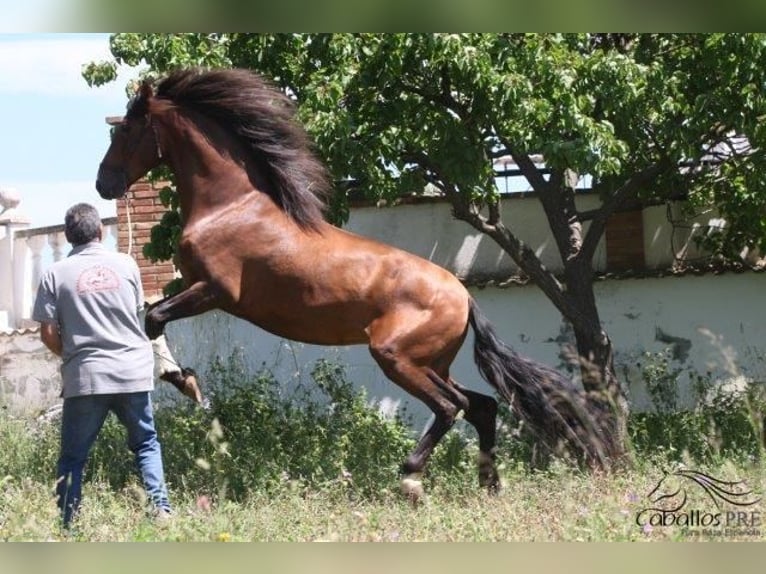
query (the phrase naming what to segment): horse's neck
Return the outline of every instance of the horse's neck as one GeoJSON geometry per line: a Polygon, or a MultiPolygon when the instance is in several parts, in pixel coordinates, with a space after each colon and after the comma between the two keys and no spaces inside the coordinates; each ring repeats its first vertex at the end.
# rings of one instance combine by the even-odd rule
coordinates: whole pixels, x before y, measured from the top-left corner
{"type": "MultiPolygon", "coordinates": [[[[180,202],[181,211],[187,223],[213,214],[241,200],[244,195],[253,194],[254,188],[246,168],[246,155],[240,143],[223,132],[212,122],[188,118],[179,118],[176,128],[173,132],[173,140],[169,145],[168,162],[175,175],[180,202]]],[[[256,194],[251,199],[256,202],[262,194],[256,194]]]]}

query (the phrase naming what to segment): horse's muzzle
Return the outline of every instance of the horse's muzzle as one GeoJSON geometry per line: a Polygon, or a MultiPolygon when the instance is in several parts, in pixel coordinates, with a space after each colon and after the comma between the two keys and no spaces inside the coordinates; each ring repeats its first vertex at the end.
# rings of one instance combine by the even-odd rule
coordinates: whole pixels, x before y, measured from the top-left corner
{"type": "Polygon", "coordinates": [[[120,169],[115,169],[101,164],[98,171],[95,188],[103,199],[115,199],[123,197],[127,191],[127,178],[125,172],[120,169]]]}

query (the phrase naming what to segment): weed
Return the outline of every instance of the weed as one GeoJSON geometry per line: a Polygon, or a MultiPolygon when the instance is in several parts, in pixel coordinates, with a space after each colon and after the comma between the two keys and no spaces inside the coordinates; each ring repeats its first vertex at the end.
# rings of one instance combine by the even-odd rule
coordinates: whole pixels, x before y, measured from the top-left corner
{"type": "MultiPolygon", "coordinates": [[[[397,540],[627,540],[684,538],[684,532],[677,529],[642,530],[635,525],[635,514],[663,470],[681,462],[763,488],[762,445],[764,398],[759,386],[747,385],[732,394],[699,379],[698,408],[683,412],[664,409],[632,415],[628,424],[636,461],[635,467],[606,475],[591,475],[555,460],[540,458],[522,423],[504,406],[500,407],[497,457],[505,489],[494,498],[478,488],[475,461],[478,451],[474,429],[461,421],[434,452],[426,476],[428,497],[423,511],[414,511],[398,493],[398,467],[416,443],[407,418],[384,417],[363,391],[356,390],[340,365],[320,360],[311,372],[314,385],[286,393],[269,371],[248,373],[239,354],[211,364],[204,381],[212,404],[207,412],[187,404],[157,409],[156,417],[171,494],[178,518],[161,531],[146,517],[145,501],[121,425],[110,416],[94,447],[87,470],[82,511],[75,531],[65,534],[55,529],[57,514],[53,497],[53,471],[58,450],[58,423],[27,421],[0,414],[0,540],[269,540],[273,541],[334,540],[392,541],[397,540]]],[[[646,376],[671,384],[660,364],[646,376]]],[[[659,392],[657,400],[674,400],[659,392]]]]}

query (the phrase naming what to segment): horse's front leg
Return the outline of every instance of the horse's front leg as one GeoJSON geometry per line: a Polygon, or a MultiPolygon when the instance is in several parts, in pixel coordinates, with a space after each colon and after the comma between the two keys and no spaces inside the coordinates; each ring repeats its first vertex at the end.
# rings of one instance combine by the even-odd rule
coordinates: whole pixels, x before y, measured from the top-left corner
{"type": "Polygon", "coordinates": [[[194,316],[219,307],[221,298],[208,282],[199,281],[177,294],[162,300],[150,307],[147,311],[145,321],[145,332],[150,339],[155,339],[163,334],[166,323],[179,319],[194,316]]]}
{"type": "Polygon", "coordinates": [[[206,407],[207,401],[203,397],[199,385],[196,372],[190,368],[182,367],[173,355],[167,343],[166,335],[160,335],[152,341],[152,346],[155,357],[155,376],[161,380],[169,382],[180,392],[185,396],[204,408],[206,407]]]}

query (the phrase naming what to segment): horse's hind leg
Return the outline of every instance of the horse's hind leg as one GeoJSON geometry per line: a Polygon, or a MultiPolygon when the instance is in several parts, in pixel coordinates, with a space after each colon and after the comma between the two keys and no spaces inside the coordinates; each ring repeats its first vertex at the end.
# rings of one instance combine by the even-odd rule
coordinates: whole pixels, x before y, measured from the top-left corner
{"type": "Polygon", "coordinates": [[[398,352],[391,345],[379,346],[370,345],[370,349],[373,356],[388,378],[408,392],[425,403],[434,414],[434,420],[422,437],[414,450],[403,463],[401,469],[403,476],[401,485],[403,493],[415,503],[423,494],[421,478],[426,464],[436,445],[453,425],[460,411],[468,408],[468,402],[465,397],[430,368],[416,365],[404,355],[398,352]]]}
{"type": "Polygon", "coordinates": [[[436,410],[434,414],[434,420],[421,438],[413,452],[407,458],[401,466],[402,479],[401,484],[402,493],[413,502],[418,502],[424,493],[422,482],[422,473],[435,447],[438,443],[454,424],[455,416],[436,410]]]}
{"type": "Polygon", "coordinates": [[[500,490],[500,481],[496,466],[496,435],[497,401],[492,397],[464,388],[452,379],[450,379],[452,383],[468,400],[468,407],[465,411],[465,420],[471,424],[476,429],[479,440],[478,472],[480,485],[487,488],[492,494],[500,490]]]}

